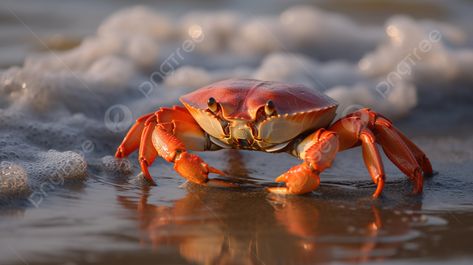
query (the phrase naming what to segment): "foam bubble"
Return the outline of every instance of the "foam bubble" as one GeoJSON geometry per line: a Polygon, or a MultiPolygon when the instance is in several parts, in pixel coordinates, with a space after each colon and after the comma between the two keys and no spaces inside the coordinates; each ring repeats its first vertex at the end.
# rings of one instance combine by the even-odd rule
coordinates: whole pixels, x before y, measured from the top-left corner
{"type": "Polygon", "coordinates": [[[82,155],[71,151],[60,152],[55,150],[49,150],[46,152],[40,152],[35,155],[35,160],[29,163],[25,163],[26,170],[30,179],[34,179],[39,182],[46,181],[53,181],[62,184],[67,180],[75,180],[87,177],[87,163],[82,155]]]}
{"type": "Polygon", "coordinates": [[[28,184],[28,179],[27,174],[24,168],[17,164],[7,161],[2,161],[0,164],[0,199],[20,197],[23,197],[28,195],[30,191],[28,184]]]}
{"type": "Polygon", "coordinates": [[[101,161],[103,167],[106,171],[118,173],[127,174],[131,173],[133,168],[131,161],[127,159],[118,159],[113,156],[108,155],[110,156],[104,156],[101,160],[101,161]]]}

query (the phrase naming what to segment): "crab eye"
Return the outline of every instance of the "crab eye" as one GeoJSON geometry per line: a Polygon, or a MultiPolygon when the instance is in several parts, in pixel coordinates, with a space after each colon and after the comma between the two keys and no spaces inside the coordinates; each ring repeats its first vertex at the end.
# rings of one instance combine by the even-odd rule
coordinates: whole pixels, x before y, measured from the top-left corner
{"type": "Polygon", "coordinates": [[[275,111],[275,107],[273,101],[270,100],[269,99],[265,105],[265,109],[264,107],[265,113],[268,117],[269,116],[273,115],[275,111]]]}
{"type": "Polygon", "coordinates": [[[208,100],[208,109],[213,112],[216,112],[218,109],[218,105],[216,101],[213,97],[210,97],[208,100]]]}

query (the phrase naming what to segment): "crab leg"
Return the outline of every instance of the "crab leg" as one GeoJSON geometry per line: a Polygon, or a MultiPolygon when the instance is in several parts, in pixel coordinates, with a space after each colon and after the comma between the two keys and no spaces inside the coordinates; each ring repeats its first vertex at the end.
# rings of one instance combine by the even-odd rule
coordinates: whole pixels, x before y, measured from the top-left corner
{"type": "Polygon", "coordinates": [[[395,131],[400,137],[413,154],[415,157],[418,163],[422,168],[425,177],[430,177],[433,175],[433,171],[432,166],[429,160],[423,151],[418,147],[409,139],[401,132],[396,128],[393,126],[391,126],[391,129],[395,131]]]}
{"type": "Polygon", "coordinates": [[[374,183],[378,185],[375,191],[372,196],[376,198],[380,196],[384,187],[385,180],[385,176],[384,169],[381,157],[377,145],[376,147],[375,137],[369,129],[365,128],[360,134],[360,139],[362,143],[362,150],[364,162],[367,169],[374,183]]]}
{"type": "MultiPolygon", "coordinates": [[[[184,143],[176,135],[185,133],[185,126],[180,126],[181,123],[177,122],[173,122],[169,123],[164,123],[157,126],[153,133],[153,144],[159,155],[169,162],[174,162],[174,169],[182,176],[190,181],[201,184],[208,182],[208,173],[214,173],[224,175],[226,174],[215,168],[209,166],[199,157],[193,154],[188,153],[184,143]]],[[[205,146],[201,146],[203,150],[205,146]]]]}
{"type": "Polygon", "coordinates": [[[405,136],[396,129],[388,119],[368,109],[362,109],[341,119],[332,125],[329,129],[335,131],[339,135],[340,145],[340,151],[348,149],[362,144],[364,160],[370,174],[373,180],[378,186],[372,197],[379,197],[382,191],[384,184],[384,172],[379,153],[376,147],[375,142],[379,143],[390,160],[415,183],[414,193],[418,193],[422,192],[423,182],[422,170],[427,176],[432,174],[432,167],[426,155],[413,143],[405,136]]]}
{"type": "Polygon", "coordinates": [[[148,180],[151,184],[156,185],[149,172],[148,167],[150,165],[153,163],[158,154],[154,148],[152,144],[152,133],[156,125],[156,116],[150,116],[146,121],[144,127],[141,137],[139,145],[139,160],[141,169],[146,180],[148,180]]]}
{"type": "Polygon", "coordinates": [[[141,168],[144,175],[147,180],[154,184],[155,183],[149,173],[148,168],[153,162],[158,155],[169,162],[173,162],[175,170],[183,177],[195,183],[206,183],[208,180],[208,174],[213,173],[224,175],[222,171],[209,166],[200,157],[188,153],[187,150],[201,151],[210,149],[209,143],[204,131],[200,127],[185,108],[175,106],[172,108],[163,108],[156,112],[142,116],[130,130],[122,143],[117,150],[116,157],[124,157],[130,154],[139,146],[139,159],[141,168]]]}
{"type": "Polygon", "coordinates": [[[304,162],[293,167],[278,177],[275,182],[285,182],[285,187],[276,187],[268,188],[270,192],[282,194],[303,194],[314,190],[318,187],[320,182],[319,173],[331,166],[339,147],[337,136],[334,132],[321,129],[306,137],[303,141],[298,144],[293,152],[296,156],[304,160],[304,162]]]}
{"type": "Polygon", "coordinates": [[[134,125],[130,129],[115,153],[115,157],[120,158],[126,157],[130,154],[134,152],[140,145],[140,141],[145,124],[146,120],[154,115],[154,113],[150,113],[142,116],[137,119],[134,125]]]}
{"type": "Polygon", "coordinates": [[[378,135],[378,139],[385,153],[394,164],[415,183],[415,186],[413,192],[417,194],[422,192],[423,186],[423,177],[422,170],[413,153],[396,131],[393,127],[390,121],[384,118],[378,118],[375,123],[376,131],[378,135]]]}
{"type": "Polygon", "coordinates": [[[374,183],[378,185],[373,195],[375,198],[379,197],[384,187],[385,179],[385,173],[381,157],[377,146],[376,145],[376,138],[372,130],[368,128],[366,124],[369,119],[368,114],[362,116],[350,115],[338,121],[329,128],[338,133],[340,145],[340,151],[342,151],[357,146],[361,144],[362,146],[363,159],[366,167],[374,183]]]}

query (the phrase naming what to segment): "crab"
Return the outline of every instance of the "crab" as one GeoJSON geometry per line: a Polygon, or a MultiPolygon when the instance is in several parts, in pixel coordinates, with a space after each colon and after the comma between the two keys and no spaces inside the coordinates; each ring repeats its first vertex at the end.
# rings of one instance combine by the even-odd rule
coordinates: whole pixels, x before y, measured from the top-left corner
{"type": "Polygon", "coordinates": [[[139,164],[146,180],[155,185],[148,168],[158,156],[174,164],[174,169],[183,177],[192,182],[204,185],[210,183],[209,172],[225,176],[225,173],[207,164],[198,156],[188,151],[209,151],[223,149],[238,149],[260,151],[271,153],[286,152],[302,160],[302,163],[293,167],[274,180],[282,185],[267,188],[269,192],[281,194],[304,194],[315,190],[320,184],[319,174],[331,166],[337,153],[361,145],[364,162],[376,188],[372,196],[376,198],[381,195],[385,182],[385,175],[383,164],[377,144],[381,146],[387,156],[413,183],[413,194],[422,193],[424,177],[433,175],[432,166],[425,153],[395,127],[389,119],[367,108],[358,110],[333,122],[338,105],[336,101],[316,89],[297,84],[247,79],[229,79],[209,85],[182,96],[180,100],[184,106],[174,106],[170,108],[161,108],[155,112],[141,116],[131,128],[118,148],[115,155],[118,158],[126,157],[139,148],[139,164]]]}

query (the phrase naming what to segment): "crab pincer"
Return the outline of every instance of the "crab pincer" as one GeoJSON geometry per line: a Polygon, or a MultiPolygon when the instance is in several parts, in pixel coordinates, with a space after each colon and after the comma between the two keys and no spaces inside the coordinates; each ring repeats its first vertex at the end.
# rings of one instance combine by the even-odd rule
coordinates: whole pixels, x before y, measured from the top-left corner
{"type": "Polygon", "coordinates": [[[190,154],[186,152],[183,152],[178,155],[174,162],[174,169],[182,176],[188,180],[195,183],[202,184],[206,183],[208,180],[208,174],[213,173],[224,176],[225,173],[215,168],[210,166],[204,162],[201,158],[193,154],[190,154]]]}
{"type": "Polygon", "coordinates": [[[320,183],[320,179],[318,173],[312,169],[310,167],[307,163],[303,163],[293,167],[275,179],[276,183],[277,182],[285,183],[285,187],[272,187],[268,188],[269,192],[280,194],[304,194],[310,192],[314,190],[318,187],[320,183]]]}

